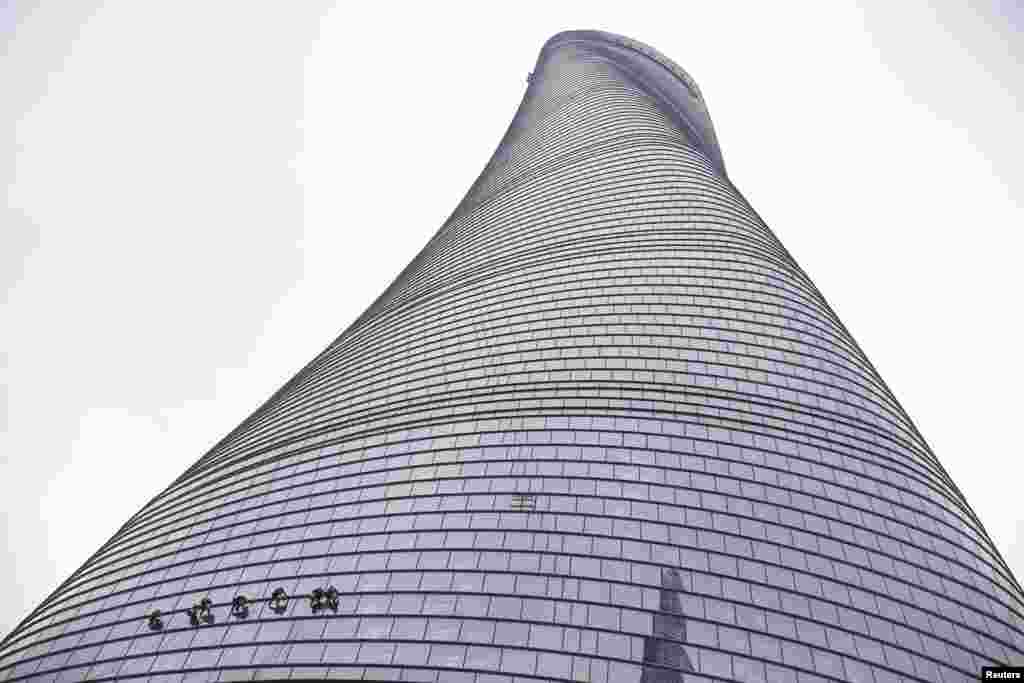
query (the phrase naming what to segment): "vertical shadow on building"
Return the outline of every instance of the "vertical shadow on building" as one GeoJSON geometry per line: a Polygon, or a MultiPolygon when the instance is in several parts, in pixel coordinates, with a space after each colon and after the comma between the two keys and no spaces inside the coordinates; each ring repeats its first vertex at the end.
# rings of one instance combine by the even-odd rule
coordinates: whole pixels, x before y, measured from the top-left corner
{"type": "Polygon", "coordinates": [[[684,672],[695,672],[694,668],[683,647],[686,636],[686,622],[682,609],[679,593],[683,590],[681,578],[678,569],[662,569],[659,612],[654,617],[652,634],[645,640],[644,649],[642,683],[684,683],[684,672]]]}

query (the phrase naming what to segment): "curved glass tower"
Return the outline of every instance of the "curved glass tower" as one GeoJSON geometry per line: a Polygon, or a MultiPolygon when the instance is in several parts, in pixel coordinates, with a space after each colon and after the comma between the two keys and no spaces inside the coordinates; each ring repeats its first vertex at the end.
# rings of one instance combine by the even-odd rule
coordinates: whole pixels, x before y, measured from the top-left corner
{"type": "Polygon", "coordinates": [[[1024,594],[972,511],[895,398],[807,276],[729,181],[702,95],[687,73],[648,46],[611,34],[583,31],[558,34],[543,47],[521,105],[491,161],[447,222],[392,284],[344,334],[125,525],[0,644],[0,681],[357,679],[374,681],[650,683],[724,681],[818,682],[975,681],[983,665],[1024,664],[1024,594]]]}

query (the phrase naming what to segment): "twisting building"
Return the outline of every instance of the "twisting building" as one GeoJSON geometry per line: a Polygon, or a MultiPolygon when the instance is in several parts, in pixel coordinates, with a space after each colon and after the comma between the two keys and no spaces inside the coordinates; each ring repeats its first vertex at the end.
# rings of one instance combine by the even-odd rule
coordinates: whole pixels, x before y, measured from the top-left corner
{"type": "Polygon", "coordinates": [[[544,46],[517,114],[489,164],[447,222],[396,280],[342,336],[123,527],[0,644],[0,680],[15,681],[365,679],[374,681],[661,683],[672,681],[921,682],[973,680],[984,665],[1024,662],[1024,594],[977,519],[896,400],[815,287],[728,179],[704,101],[695,83],[674,63],[641,43],[602,32],[559,33],[544,46]]]}

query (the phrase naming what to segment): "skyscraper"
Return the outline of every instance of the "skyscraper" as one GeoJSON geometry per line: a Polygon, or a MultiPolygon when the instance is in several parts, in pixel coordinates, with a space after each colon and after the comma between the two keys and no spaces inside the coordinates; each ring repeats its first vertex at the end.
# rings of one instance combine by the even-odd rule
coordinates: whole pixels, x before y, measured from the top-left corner
{"type": "Polygon", "coordinates": [[[490,162],[446,223],[398,278],[343,335],[133,518],[0,644],[0,681],[356,679],[386,681],[657,683],[672,681],[964,681],[994,663],[1024,664],[1024,594],[970,508],[887,387],[814,286],[730,182],[700,90],[681,68],[649,47],[617,35],[585,31],[558,34],[543,47],[518,113],[490,162]]]}

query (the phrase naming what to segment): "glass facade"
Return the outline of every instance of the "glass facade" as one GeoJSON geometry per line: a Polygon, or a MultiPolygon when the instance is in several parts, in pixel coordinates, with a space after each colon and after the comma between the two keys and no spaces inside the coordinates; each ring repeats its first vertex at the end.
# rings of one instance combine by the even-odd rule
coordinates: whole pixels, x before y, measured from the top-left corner
{"type": "Polygon", "coordinates": [[[541,52],[521,106],[495,155],[448,221],[400,276],[343,335],[124,526],[0,644],[0,681],[148,680],[155,682],[311,679],[477,683],[647,683],[729,681],[896,683],[976,680],[983,665],[1024,663],[1024,594],[979,522],[895,398],[807,276],[729,181],[699,89],[678,66],[639,42],[599,32],[569,32],[553,37],[541,52]]]}

